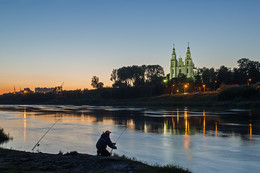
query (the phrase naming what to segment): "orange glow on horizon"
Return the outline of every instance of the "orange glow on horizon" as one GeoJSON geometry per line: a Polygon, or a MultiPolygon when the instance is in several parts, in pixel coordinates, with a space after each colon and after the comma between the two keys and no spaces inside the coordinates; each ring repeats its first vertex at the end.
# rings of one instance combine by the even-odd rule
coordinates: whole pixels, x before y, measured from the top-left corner
{"type": "MultiPolygon", "coordinates": [[[[80,76],[75,76],[68,78],[64,76],[60,76],[57,78],[46,76],[43,77],[39,75],[39,76],[30,77],[26,78],[27,77],[12,78],[12,77],[1,80],[0,93],[0,95],[7,93],[13,93],[15,87],[15,91],[18,92],[22,90],[25,88],[29,88],[33,91],[34,91],[36,87],[45,87],[50,88],[60,86],[64,81],[63,90],[73,90],[82,89],[80,90],[89,89],[94,89],[91,85],[91,78],[94,76],[85,76],[84,78],[80,76]]],[[[110,73],[108,73],[107,76],[102,76],[96,75],[99,77],[100,81],[104,83],[104,87],[111,87],[113,83],[110,79],[110,73]]]]}

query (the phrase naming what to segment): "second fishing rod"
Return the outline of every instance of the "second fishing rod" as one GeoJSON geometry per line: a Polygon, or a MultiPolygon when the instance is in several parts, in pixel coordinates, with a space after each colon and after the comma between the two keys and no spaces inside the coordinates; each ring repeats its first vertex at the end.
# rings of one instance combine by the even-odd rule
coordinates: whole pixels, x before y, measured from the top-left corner
{"type": "Polygon", "coordinates": [[[41,144],[39,144],[40,142],[46,135],[55,125],[56,124],[57,124],[60,119],[61,121],[61,118],[60,118],[58,119],[57,119],[53,125],[48,129],[38,141],[32,149],[32,151],[41,144]]]}
{"type": "MultiPolygon", "coordinates": [[[[120,138],[127,128],[126,126],[118,137],[116,141],[114,142],[117,143],[120,138]]],[[[111,149],[110,154],[112,154],[113,149],[111,149]]]]}

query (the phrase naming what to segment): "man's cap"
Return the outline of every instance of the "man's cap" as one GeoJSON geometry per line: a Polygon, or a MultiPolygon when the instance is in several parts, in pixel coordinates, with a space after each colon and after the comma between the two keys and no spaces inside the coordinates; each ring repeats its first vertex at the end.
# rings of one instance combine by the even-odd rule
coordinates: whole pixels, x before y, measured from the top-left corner
{"type": "Polygon", "coordinates": [[[111,132],[112,131],[106,130],[105,133],[110,134],[111,132]]]}

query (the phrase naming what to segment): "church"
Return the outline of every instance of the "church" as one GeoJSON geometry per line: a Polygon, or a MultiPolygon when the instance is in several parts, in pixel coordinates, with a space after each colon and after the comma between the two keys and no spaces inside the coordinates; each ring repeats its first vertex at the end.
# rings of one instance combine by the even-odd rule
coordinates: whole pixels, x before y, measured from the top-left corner
{"type": "Polygon", "coordinates": [[[170,79],[178,77],[179,74],[183,74],[187,76],[187,78],[194,78],[195,75],[197,75],[198,71],[194,66],[193,59],[192,61],[191,55],[190,48],[188,45],[185,59],[183,62],[183,60],[180,56],[179,60],[177,60],[175,51],[175,47],[173,47],[172,60],[171,58],[170,69],[170,79]]]}

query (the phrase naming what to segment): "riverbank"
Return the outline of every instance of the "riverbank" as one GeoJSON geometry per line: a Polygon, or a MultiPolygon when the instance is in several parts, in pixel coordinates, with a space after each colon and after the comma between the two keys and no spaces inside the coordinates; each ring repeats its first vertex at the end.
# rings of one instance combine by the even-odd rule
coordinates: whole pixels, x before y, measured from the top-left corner
{"type": "Polygon", "coordinates": [[[186,106],[190,106],[225,107],[239,107],[256,108],[260,106],[260,90],[258,87],[248,86],[242,86],[240,87],[235,87],[229,88],[217,93],[217,92],[174,94],[175,95],[166,94],[162,95],[156,94],[144,95],[140,94],[145,91],[145,88],[126,88],[122,89],[114,88],[105,88],[96,90],[82,91],[64,91],[61,93],[45,93],[12,94],[0,95],[0,104],[18,104],[23,105],[27,104],[34,105],[36,104],[41,105],[79,105],[112,106],[122,106],[145,107],[152,107],[156,106],[161,107],[186,106]]]}
{"type": "Polygon", "coordinates": [[[122,99],[100,100],[93,100],[86,103],[90,105],[117,106],[122,106],[145,107],[181,107],[185,106],[194,107],[204,107],[229,107],[236,108],[234,107],[254,108],[258,108],[260,105],[260,99],[256,98],[251,98],[245,99],[241,98],[230,100],[219,100],[218,98],[218,94],[216,93],[202,93],[198,94],[188,94],[164,95],[152,97],[139,98],[135,99],[122,99]]]}
{"type": "Polygon", "coordinates": [[[142,107],[181,107],[185,106],[194,107],[219,107],[242,108],[256,108],[260,107],[260,101],[259,97],[251,97],[247,98],[239,97],[234,99],[224,100],[219,99],[219,93],[199,93],[197,94],[187,94],[163,95],[151,97],[132,98],[118,99],[113,99],[91,98],[81,98],[59,99],[55,99],[43,102],[23,100],[15,101],[11,101],[1,102],[0,104],[5,105],[10,105],[8,104],[15,105],[81,105],[104,106],[119,106],[142,107]]]}
{"type": "Polygon", "coordinates": [[[152,166],[133,160],[128,159],[124,157],[107,157],[97,156],[85,154],[80,154],[76,152],[72,152],[64,154],[60,153],[58,154],[32,153],[13,150],[5,149],[0,148],[0,172],[97,172],[104,173],[108,172],[137,173],[149,172],[154,173],[161,172],[186,173],[191,172],[181,168],[173,166],[166,166],[162,167],[156,166],[152,166]]]}

